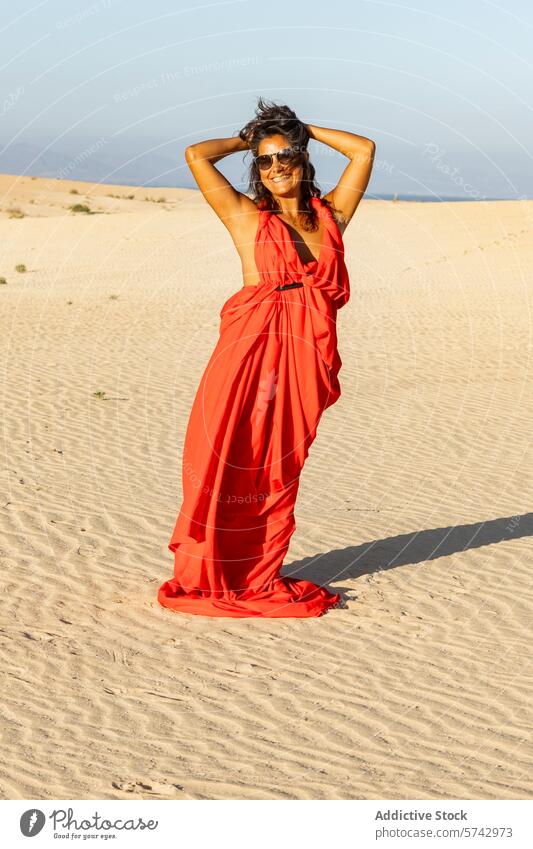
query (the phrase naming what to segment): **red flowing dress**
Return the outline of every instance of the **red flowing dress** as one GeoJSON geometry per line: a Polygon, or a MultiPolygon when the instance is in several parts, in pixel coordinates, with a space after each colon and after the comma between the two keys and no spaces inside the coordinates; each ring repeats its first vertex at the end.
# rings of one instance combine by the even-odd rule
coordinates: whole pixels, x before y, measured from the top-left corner
{"type": "Polygon", "coordinates": [[[221,308],[219,338],[201,380],[192,407],[185,437],[182,470],[183,500],[168,547],[174,554],[174,577],[160,586],[157,598],[161,606],[185,613],[224,617],[315,617],[340,604],[340,595],[308,581],[279,575],[295,526],[294,509],[301,473],[323,411],[337,401],[341,393],[338,377],[341,361],[337,348],[336,318],[338,309],[350,299],[350,288],[341,233],[331,211],[318,197],[311,200],[324,226],[319,260],[301,261],[286,224],[274,213],[260,207],[254,254],[261,281],[257,286],[244,286],[228,299],[221,308]],[[278,286],[298,281],[303,286],[279,290],[278,286]]]}

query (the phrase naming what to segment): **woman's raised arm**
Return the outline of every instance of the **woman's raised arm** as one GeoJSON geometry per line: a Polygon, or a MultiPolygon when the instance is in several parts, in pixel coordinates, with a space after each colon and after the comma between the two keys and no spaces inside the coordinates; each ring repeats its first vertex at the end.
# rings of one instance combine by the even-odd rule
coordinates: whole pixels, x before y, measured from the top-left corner
{"type": "Polygon", "coordinates": [[[374,160],[376,145],[371,139],[346,131],[335,129],[319,127],[314,125],[306,125],[310,137],[331,147],[348,157],[350,161],[342,174],[336,187],[324,196],[341,213],[346,227],[353,216],[369,182],[374,160]]]}
{"type": "Polygon", "coordinates": [[[214,164],[227,155],[249,149],[248,144],[238,136],[226,138],[211,139],[188,146],[185,151],[186,161],[200,190],[209,204],[227,227],[231,227],[233,219],[243,213],[250,211],[250,204],[255,207],[250,199],[244,194],[235,189],[214,164]]]}

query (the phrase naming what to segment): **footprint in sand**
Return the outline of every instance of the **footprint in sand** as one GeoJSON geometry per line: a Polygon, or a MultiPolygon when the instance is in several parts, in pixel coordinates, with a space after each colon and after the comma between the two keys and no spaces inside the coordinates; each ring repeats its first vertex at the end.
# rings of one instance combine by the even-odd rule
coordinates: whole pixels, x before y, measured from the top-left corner
{"type": "Polygon", "coordinates": [[[167,795],[173,793],[176,789],[180,790],[184,789],[183,785],[175,783],[169,784],[161,782],[127,781],[113,781],[112,786],[119,790],[130,793],[135,793],[148,792],[159,795],[163,794],[167,795]]]}
{"type": "Polygon", "coordinates": [[[50,641],[60,636],[60,635],[49,632],[44,631],[40,632],[36,631],[23,631],[22,634],[25,637],[30,640],[37,641],[50,641]]]}
{"type": "Polygon", "coordinates": [[[232,666],[227,668],[226,671],[241,674],[267,674],[272,672],[271,669],[252,662],[238,661],[232,666]]]}

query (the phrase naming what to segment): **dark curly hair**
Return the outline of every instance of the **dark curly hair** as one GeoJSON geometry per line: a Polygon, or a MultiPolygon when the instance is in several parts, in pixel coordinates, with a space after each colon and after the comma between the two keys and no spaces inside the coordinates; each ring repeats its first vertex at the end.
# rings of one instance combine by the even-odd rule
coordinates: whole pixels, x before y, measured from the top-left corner
{"type": "MultiPolygon", "coordinates": [[[[259,208],[278,212],[280,208],[272,194],[261,181],[259,168],[255,160],[257,155],[260,141],[272,135],[279,134],[287,138],[289,145],[297,150],[306,151],[310,137],[305,124],[298,119],[294,111],[287,105],[276,104],[259,96],[254,117],[240,130],[239,137],[249,145],[253,155],[249,168],[248,181],[248,191],[259,208]]],[[[318,227],[317,214],[311,202],[311,196],[320,198],[322,203],[330,208],[333,214],[338,211],[328,201],[321,197],[321,191],[314,181],[315,169],[308,157],[303,156],[301,160],[303,171],[301,183],[301,206],[299,213],[304,230],[315,231],[318,227]]]]}

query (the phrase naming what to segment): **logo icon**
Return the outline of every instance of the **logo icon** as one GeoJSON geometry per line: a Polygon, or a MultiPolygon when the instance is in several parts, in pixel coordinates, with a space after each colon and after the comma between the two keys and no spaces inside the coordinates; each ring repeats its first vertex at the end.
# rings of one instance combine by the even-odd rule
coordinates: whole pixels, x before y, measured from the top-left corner
{"type": "Polygon", "coordinates": [[[45,815],[40,809],[29,809],[23,813],[20,819],[20,829],[23,835],[27,837],[33,837],[40,833],[45,823],[46,819],[45,815]]]}

